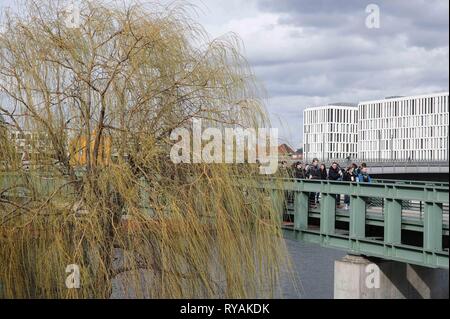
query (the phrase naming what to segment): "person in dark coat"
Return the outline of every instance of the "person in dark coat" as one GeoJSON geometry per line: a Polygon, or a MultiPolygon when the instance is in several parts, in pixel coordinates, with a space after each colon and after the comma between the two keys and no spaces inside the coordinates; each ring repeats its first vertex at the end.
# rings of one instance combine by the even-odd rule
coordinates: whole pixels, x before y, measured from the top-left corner
{"type": "MultiPolygon", "coordinates": [[[[355,173],[355,166],[353,165],[349,165],[351,166],[348,166],[343,176],[343,181],[350,182],[356,182],[356,179],[357,177],[355,173]]],[[[344,205],[345,205],[344,209],[347,210],[349,209],[350,201],[350,196],[346,194],[344,197],[344,205]]]]}
{"type": "Polygon", "coordinates": [[[317,158],[314,158],[312,164],[310,165],[309,166],[308,170],[307,175],[309,179],[318,180],[322,179],[321,178],[321,174],[320,171],[319,162],[317,158]]]}
{"type": "Polygon", "coordinates": [[[342,174],[343,176],[341,169],[338,164],[339,163],[333,162],[329,169],[328,174],[328,178],[329,180],[338,181],[342,180],[342,174]]]}
{"type": "Polygon", "coordinates": [[[278,172],[279,176],[283,178],[287,178],[292,177],[291,172],[291,168],[289,167],[287,162],[283,160],[279,163],[279,167],[278,172]]]}
{"type": "MultiPolygon", "coordinates": [[[[342,181],[343,174],[342,171],[337,162],[333,162],[329,169],[328,174],[328,179],[334,181],[342,181]]],[[[336,204],[338,208],[342,208],[342,205],[340,204],[341,196],[342,195],[338,194],[336,196],[336,204]]]]}
{"type": "MultiPolygon", "coordinates": [[[[327,170],[325,165],[324,164],[320,164],[319,169],[320,175],[320,179],[323,180],[327,180],[328,178],[327,170]]],[[[320,196],[320,192],[317,192],[315,196],[316,203],[320,202],[319,201],[320,196]]]]}
{"type": "Polygon", "coordinates": [[[305,170],[302,162],[297,162],[294,164],[293,171],[293,177],[297,179],[305,179],[306,177],[306,172],[305,170]]]}
{"type": "Polygon", "coordinates": [[[320,179],[323,180],[327,180],[328,178],[327,170],[325,165],[323,164],[321,164],[320,167],[320,179]]]}
{"type": "MultiPolygon", "coordinates": [[[[315,157],[312,162],[307,171],[307,178],[313,180],[320,180],[321,176],[319,164],[319,160],[315,157]]],[[[313,192],[311,192],[309,196],[310,206],[311,204],[312,208],[317,208],[317,194],[313,192]]]]}

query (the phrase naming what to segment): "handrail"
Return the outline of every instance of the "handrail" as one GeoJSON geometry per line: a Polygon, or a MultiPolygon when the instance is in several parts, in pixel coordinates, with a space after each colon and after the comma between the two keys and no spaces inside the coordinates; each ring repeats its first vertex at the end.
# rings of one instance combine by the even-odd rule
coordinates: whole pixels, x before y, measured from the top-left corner
{"type": "MultiPolygon", "coordinates": [[[[422,181],[404,180],[381,179],[372,179],[372,183],[377,184],[405,185],[426,186],[449,187],[450,184],[447,182],[422,181]]],[[[348,183],[346,184],[355,183],[359,182],[342,181],[328,180],[321,180],[299,179],[290,177],[268,176],[261,175],[256,177],[258,179],[267,180],[288,181],[286,182],[293,181],[303,181],[318,182],[322,182],[327,181],[335,183],[348,183]]],[[[236,176],[238,179],[242,177],[236,176]]],[[[241,178],[247,178],[246,176],[241,178]]]]}

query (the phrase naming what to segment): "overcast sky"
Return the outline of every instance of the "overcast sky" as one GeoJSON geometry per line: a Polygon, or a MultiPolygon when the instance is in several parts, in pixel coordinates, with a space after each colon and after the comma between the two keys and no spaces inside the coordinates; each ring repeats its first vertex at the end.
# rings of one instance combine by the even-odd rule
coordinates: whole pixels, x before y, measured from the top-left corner
{"type": "Polygon", "coordinates": [[[409,95],[449,90],[449,0],[387,0],[383,1],[345,0],[236,0],[218,1],[195,1],[203,10],[200,19],[210,33],[217,36],[228,31],[236,32],[243,40],[248,58],[258,75],[263,81],[269,93],[269,108],[274,126],[280,126],[282,136],[294,147],[299,147],[302,139],[302,110],[307,107],[335,102],[355,102],[395,95],[409,95]],[[380,29],[367,28],[365,22],[368,15],[365,10],[370,3],[377,4],[380,9],[380,29]]]}
{"type": "MultiPolygon", "coordinates": [[[[307,107],[337,102],[355,102],[395,95],[409,95],[449,90],[449,0],[242,0],[191,0],[190,2],[198,6],[198,19],[213,38],[233,31],[240,36],[245,47],[245,53],[255,72],[268,91],[268,107],[274,127],[279,127],[281,140],[296,148],[301,146],[302,136],[302,110],[307,107]],[[368,15],[365,10],[371,2],[380,8],[380,28],[367,29],[365,22],[368,15]]],[[[0,5],[11,4],[15,0],[0,0],[0,5]]]]}

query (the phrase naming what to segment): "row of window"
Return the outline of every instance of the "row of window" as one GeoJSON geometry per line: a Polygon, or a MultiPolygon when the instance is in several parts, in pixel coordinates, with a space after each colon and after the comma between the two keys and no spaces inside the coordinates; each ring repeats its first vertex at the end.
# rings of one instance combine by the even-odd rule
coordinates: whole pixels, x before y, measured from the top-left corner
{"type": "Polygon", "coordinates": [[[304,132],[305,134],[314,133],[321,133],[326,131],[325,126],[325,124],[305,124],[304,127],[304,132]]]}
{"type": "Polygon", "coordinates": [[[444,138],[420,138],[422,139],[406,140],[391,140],[369,141],[360,141],[358,144],[360,151],[381,150],[391,150],[389,149],[398,150],[427,150],[425,149],[432,150],[447,149],[448,145],[448,139],[444,138]]]}
{"type": "Polygon", "coordinates": [[[307,154],[306,152],[305,160],[306,162],[310,162],[313,158],[317,158],[321,161],[326,161],[332,159],[343,159],[349,157],[354,159],[357,155],[356,153],[346,152],[308,152],[307,154]]]}
{"type": "Polygon", "coordinates": [[[342,143],[338,144],[334,143],[330,143],[328,146],[329,151],[336,152],[343,152],[347,153],[351,152],[352,153],[356,153],[357,149],[357,144],[344,144],[342,143]]]}
{"type": "Polygon", "coordinates": [[[335,133],[325,133],[323,134],[309,134],[305,135],[304,139],[304,143],[307,144],[313,144],[317,143],[322,144],[324,143],[327,144],[335,142],[342,143],[356,143],[357,141],[357,134],[335,133]]]}
{"type": "Polygon", "coordinates": [[[304,113],[304,123],[305,125],[317,123],[331,122],[334,123],[357,123],[358,120],[357,115],[357,109],[356,107],[353,109],[339,109],[341,108],[332,109],[334,108],[305,110],[304,113]]]}
{"type": "Polygon", "coordinates": [[[406,150],[390,150],[386,151],[387,150],[378,152],[372,151],[367,151],[359,152],[358,158],[361,160],[376,160],[380,159],[401,160],[441,160],[443,161],[448,160],[448,154],[446,150],[418,150],[414,151],[406,150]]]}
{"type": "Polygon", "coordinates": [[[342,133],[356,134],[357,130],[357,128],[356,124],[345,124],[330,123],[326,124],[326,126],[323,124],[308,124],[304,125],[304,134],[333,132],[342,133]]]}
{"type": "Polygon", "coordinates": [[[23,133],[19,131],[15,131],[10,133],[10,138],[13,140],[24,140],[28,141],[35,140],[45,140],[46,138],[46,134],[42,133],[35,133],[25,132],[23,133]]]}
{"type": "Polygon", "coordinates": [[[414,115],[421,114],[427,114],[444,113],[448,112],[448,94],[431,97],[417,98],[413,98],[401,100],[388,100],[376,103],[360,104],[359,107],[359,119],[366,119],[381,118],[385,117],[389,118],[393,117],[414,115]]]}
{"type": "Polygon", "coordinates": [[[442,114],[422,115],[406,117],[388,118],[382,118],[365,120],[361,120],[359,124],[360,130],[371,129],[398,128],[404,127],[421,126],[439,126],[448,125],[448,119],[449,114],[442,114]]]}
{"type": "Polygon", "coordinates": [[[357,151],[357,145],[356,143],[352,144],[336,143],[331,143],[325,144],[316,143],[312,144],[305,144],[304,149],[305,153],[306,151],[315,152],[322,152],[326,151],[327,152],[331,151],[346,152],[352,152],[356,153],[357,151]]]}
{"type": "Polygon", "coordinates": [[[445,138],[448,137],[448,126],[443,126],[439,127],[417,127],[397,129],[386,129],[382,130],[378,129],[362,131],[359,132],[358,137],[359,141],[374,140],[380,140],[401,139],[399,140],[408,139],[412,139],[432,137],[438,138],[439,137],[445,138]]]}

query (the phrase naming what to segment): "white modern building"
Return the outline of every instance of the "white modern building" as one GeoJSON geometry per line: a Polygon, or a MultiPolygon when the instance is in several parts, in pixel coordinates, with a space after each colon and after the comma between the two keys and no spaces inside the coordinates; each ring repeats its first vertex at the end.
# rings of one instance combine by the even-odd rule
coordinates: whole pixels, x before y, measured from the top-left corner
{"type": "Polygon", "coordinates": [[[448,100],[449,92],[431,94],[403,97],[391,97],[380,100],[361,102],[358,106],[358,160],[364,160],[448,160],[449,108],[448,100]]]}
{"type": "Polygon", "coordinates": [[[356,158],[357,154],[357,117],[358,107],[350,103],[336,103],[324,106],[308,108],[304,110],[303,119],[303,142],[304,160],[309,163],[313,158],[317,158],[322,161],[326,161],[334,159],[356,158]]]}

